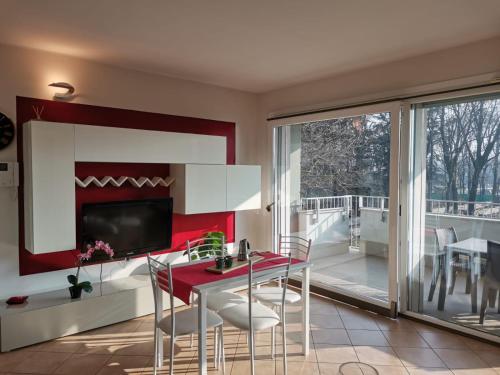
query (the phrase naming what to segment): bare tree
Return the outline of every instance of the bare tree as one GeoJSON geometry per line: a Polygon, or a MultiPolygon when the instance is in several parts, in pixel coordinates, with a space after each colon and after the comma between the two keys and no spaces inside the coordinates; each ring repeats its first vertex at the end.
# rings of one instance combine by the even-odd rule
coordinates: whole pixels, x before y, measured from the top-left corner
{"type": "MultiPolygon", "coordinates": [[[[458,202],[457,175],[460,158],[467,143],[470,126],[470,103],[464,103],[462,104],[450,105],[446,106],[442,105],[428,109],[428,120],[431,124],[436,121],[439,135],[438,142],[441,150],[440,154],[446,175],[446,199],[454,201],[452,211],[456,212],[458,208],[456,201],[458,202]]],[[[447,209],[450,209],[451,205],[447,205],[447,209]]]]}
{"type": "MultiPolygon", "coordinates": [[[[477,195],[481,174],[491,159],[494,159],[493,152],[494,148],[500,137],[500,114],[498,108],[500,103],[499,100],[487,100],[481,99],[471,103],[471,139],[466,145],[467,150],[473,169],[470,179],[470,187],[468,197],[469,202],[476,202],[477,195]]],[[[468,211],[469,215],[473,215],[475,208],[474,203],[468,204],[468,211]]]]}

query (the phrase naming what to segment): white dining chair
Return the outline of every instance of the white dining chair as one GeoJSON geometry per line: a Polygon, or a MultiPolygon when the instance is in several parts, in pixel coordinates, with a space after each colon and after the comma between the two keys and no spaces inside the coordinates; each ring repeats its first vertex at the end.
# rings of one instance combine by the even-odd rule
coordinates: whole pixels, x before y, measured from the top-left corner
{"type": "MultiPolygon", "coordinates": [[[[278,250],[278,254],[285,256],[291,256],[300,260],[309,261],[312,240],[296,236],[286,236],[279,234],[278,250]]],[[[279,310],[282,305],[282,298],[283,290],[282,286],[278,284],[277,286],[260,286],[252,292],[253,297],[260,302],[271,305],[275,309],[279,310]]],[[[301,294],[293,290],[287,289],[284,302],[287,304],[292,304],[301,301],[301,294]]],[[[274,357],[275,347],[275,331],[273,328],[271,336],[272,348],[273,357],[274,357]]]]}
{"type": "MultiPolygon", "coordinates": [[[[174,300],[174,286],[172,280],[171,267],[170,263],[164,264],[153,258],[148,255],[148,263],[153,291],[155,311],[154,328],[154,374],[157,375],[157,369],[159,350],[159,343],[163,338],[163,332],[170,337],[170,357],[169,374],[173,375],[174,357],[174,348],[176,337],[186,335],[191,335],[198,331],[198,310],[192,307],[175,313],[174,300]],[[163,317],[163,312],[160,308],[159,302],[162,297],[162,291],[168,293],[170,298],[170,312],[168,316],[163,317]]],[[[218,314],[212,311],[207,311],[207,329],[214,329],[214,364],[217,369],[222,361],[222,365],[223,375],[225,372],[224,344],[223,335],[223,320],[218,314]]]]}
{"type": "Polygon", "coordinates": [[[255,332],[270,329],[274,330],[277,325],[281,325],[282,329],[283,361],[284,374],[287,375],[286,346],[286,317],[285,298],[287,290],[289,272],[291,261],[291,257],[289,256],[286,263],[268,265],[254,270],[255,264],[250,258],[248,270],[248,302],[239,304],[231,307],[220,310],[219,314],[223,319],[241,330],[248,332],[248,342],[250,354],[251,368],[251,375],[255,375],[255,332]],[[280,282],[282,286],[282,295],[281,299],[282,307],[279,315],[272,309],[262,304],[253,302],[252,294],[255,289],[253,289],[255,285],[271,281],[280,282]]]}
{"type": "MultiPolygon", "coordinates": [[[[312,241],[298,236],[284,236],[280,234],[278,246],[278,254],[284,256],[288,256],[309,262],[311,246],[312,241]]],[[[282,298],[283,290],[282,286],[278,285],[279,286],[265,287],[260,286],[259,288],[252,291],[253,297],[259,301],[265,303],[270,304],[279,308],[282,304],[282,298]]],[[[285,303],[289,304],[299,302],[301,299],[301,294],[295,291],[288,289],[285,296],[285,303]]]]}
{"type": "MultiPolygon", "coordinates": [[[[223,235],[221,239],[214,237],[204,237],[193,240],[188,240],[186,243],[186,253],[190,262],[192,262],[195,255],[200,259],[208,259],[227,255],[225,248],[225,238],[223,235]],[[212,250],[212,248],[220,245],[220,249],[212,250]],[[222,243],[218,244],[219,240],[222,243]],[[214,242],[217,244],[214,247],[214,242]]],[[[247,297],[235,293],[224,291],[215,293],[212,293],[207,296],[207,308],[216,312],[223,309],[234,306],[238,304],[247,302],[247,297]]],[[[192,296],[192,302],[196,302],[195,301],[192,296]]]]}

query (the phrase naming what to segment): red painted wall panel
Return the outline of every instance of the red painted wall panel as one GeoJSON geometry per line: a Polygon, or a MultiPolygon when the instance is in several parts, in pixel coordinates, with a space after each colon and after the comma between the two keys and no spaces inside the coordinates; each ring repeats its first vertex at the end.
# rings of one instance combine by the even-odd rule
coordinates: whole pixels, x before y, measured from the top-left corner
{"type": "MultiPolygon", "coordinates": [[[[18,160],[20,164],[19,211],[19,268],[20,276],[69,268],[75,265],[77,251],[66,251],[47,254],[33,255],[24,248],[24,222],[23,173],[22,124],[36,117],[32,106],[43,107],[42,119],[47,121],[164,131],[225,136],[227,140],[227,164],[235,164],[235,123],[121,109],[51,101],[21,97],[17,97],[18,160]]],[[[225,232],[229,242],[234,242],[235,224],[234,212],[191,215],[180,215],[174,214],[172,248],[166,251],[177,251],[184,248],[186,240],[196,238],[208,231],[221,230],[225,232]]],[[[92,186],[84,189],[75,186],[76,197],[77,233],[79,233],[81,207],[82,203],[160,197],[169,197],[169,189],[162,187],[136,189],[130,186],[97,188],[92,186]]],[[[113,176],[152,177],[156,176],[167,177],[169,172],[169,165],[162,164],[98,163],[78,162],[75,167],[76,175],[82,179],[90,175],[101,177],[108,175],[113,176]]]]}

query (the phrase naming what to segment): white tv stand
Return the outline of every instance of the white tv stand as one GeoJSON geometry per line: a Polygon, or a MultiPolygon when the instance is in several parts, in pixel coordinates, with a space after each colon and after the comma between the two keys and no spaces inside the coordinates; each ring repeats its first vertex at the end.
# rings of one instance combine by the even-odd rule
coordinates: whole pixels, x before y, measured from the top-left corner
{"type": "MultiPolygon", "coordinates": [[[[3,352],[30,345],[124,321],[149,314],[154,313],[153,295],[149,275],[136,275],[102,283],[102,296],[99,283],[93,285],[94,291],[89,294],[82,292],[81,299],[71,300],[68,288],[39,294],[31,295],[26,303],[22,305],[7,305],[4,301],[0,301],[0,333],[1,337],[0,348],[3,352]]],[[[164,308],[169,307],[168,296],[164,292],[164,308]]]]}

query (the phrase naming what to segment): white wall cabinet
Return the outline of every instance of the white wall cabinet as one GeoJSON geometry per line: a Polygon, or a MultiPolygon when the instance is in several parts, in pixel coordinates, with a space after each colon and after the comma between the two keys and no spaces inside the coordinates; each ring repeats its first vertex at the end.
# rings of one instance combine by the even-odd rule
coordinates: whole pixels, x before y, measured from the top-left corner
{"type": "Polygon", "coordinates": [[[25,237],[25,248],[34,254],[53,252],[74,249],[76,245],[75,188],[74,178],[75,174],[74,150],[74,125],[70,124],[43,122],[38,121],[25,123],[23,127],[24,177],[25,237]]]}
{"type": "Polygon", "coordinates": [[[253,165],[227,165],[227,186],[226,209],[228,211],[248,210],[261,208],[261,167],[253,165]]]}
{"type": "Polygon", "coordinates": [[[233,165],[217,165],[186,164],[184,165],[171,165],[170,175],[176,179],[171,187],[171,193],[174,203],[174,212],[182,214],[199,214],[203,213],[259,209],[261,205],[261,166],[233,165]]]}
{"type": "Polygon", "coordinates": [[[226,164],[226,137],[195,134],[155,131],[83,125],[75,125],[75,160],[86,162],[148,163],[180,163],[226,164]]]}
{"type": "Polygon", "coordinates": [[[226,211],[226,165],[177,164],[170,166],[170,175],[175,178],[174,182],[171,186],[171,194],[174,204],[174,212],[185,214],[193,214],[226,211]]]}

